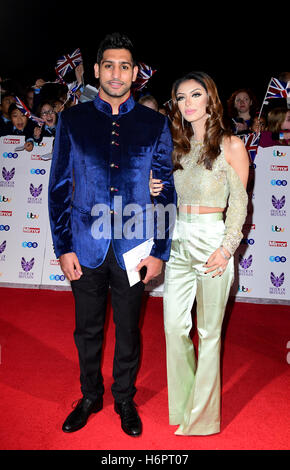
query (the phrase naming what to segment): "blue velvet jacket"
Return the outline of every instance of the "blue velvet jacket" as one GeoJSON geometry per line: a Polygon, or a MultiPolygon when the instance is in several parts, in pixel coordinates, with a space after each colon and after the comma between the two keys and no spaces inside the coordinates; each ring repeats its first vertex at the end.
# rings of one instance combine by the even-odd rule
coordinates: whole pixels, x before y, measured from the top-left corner
{"type": "Polygon", "coordinates": [[[80,104],[62,112],[58,122],[54,146],[49,185],[49,214],[55,253],[57,257],[67,252],[75,252],[81,265],[93,268],[101,265],[105,258],[111,241],[119,265],[125,270],[124,262],[122,254],[143,242],[153,235],[154,240],[151,255],[166,261],[169,257],[171,242],[172,217],[164,217],[165,222],[164,233],[158,234],[160,220],[152,210],[152,203],[149,187],[150,172],[152,168],[153,176],[162,180],[164,184],[163,192],[153,200],[155,207],[171,205],[175,210],[176,198],[172,173],[172,141],[167,119],[163,115],[135,102],[132,96],[119,106],[119,115],[112,115],[112,107],[98,96],[94,101],[80,104]]]}

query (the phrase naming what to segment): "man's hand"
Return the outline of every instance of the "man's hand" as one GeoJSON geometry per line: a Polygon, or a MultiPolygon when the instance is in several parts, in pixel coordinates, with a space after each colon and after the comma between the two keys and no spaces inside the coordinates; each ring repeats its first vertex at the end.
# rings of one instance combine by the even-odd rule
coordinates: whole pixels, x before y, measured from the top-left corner
{"type": "Polygon", "coordinates": [[[70,252],[72,253],[66,253],[60,256],[59,258],[60,262],[60,266],[64,274],[69,281],[72,281],[80,279],[82,272],[77,256],[74,252],[70,252]]]}
{"type": "Polygon", "coordinates": [[[142,267],[146,267],[147,269],[146,275],[144,279],[141,281],[145,284],[146,284],[152,279],[157,276],[162,272],[163,262],[163,261],[159,259],[152,256],[148,256],[148,257],[141,261],[138,265],[136,269],[137,271],[141,271],[142,267]]]}

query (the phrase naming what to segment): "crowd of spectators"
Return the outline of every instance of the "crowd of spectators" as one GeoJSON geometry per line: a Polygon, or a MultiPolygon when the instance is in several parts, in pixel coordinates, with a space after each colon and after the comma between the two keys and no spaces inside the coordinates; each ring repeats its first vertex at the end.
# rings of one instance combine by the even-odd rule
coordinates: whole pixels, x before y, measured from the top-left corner
{"type": "MultiPolygon", "coordinates": [[[[54,82],[46,82],[39,78],[34,84],[23,90],[20,84],[0,78],[1,92],[0,136],[9,135],[25,135],[26,149],[30,151],[34,141],[38,143],[46,136],[54,136],[59,114],[65,109],[92,98],[97,91],[94,87],[90,87],[93,92],[90,97],[86,92],[83,80],[83,67],[81,63],[74,71],[73,83],[78,84],[77,92],[71,94],[71,86],[58,80],[54,82]],[[16,95],[20,98],[29,112],[25,115],[16,104],[16,95]],[[41,124],[28,117],[29,113],[41,119],[41,124]]],[[[225,126],[231,128],[233,134],[241,136],[254,132],[260,134],[260,145],[264,147],[274,145],[290,145],[290,98],[273,98],[260,104],[253,92],[248,87],[234,91],[228,99],[224,106],[225,126]]],[[[165,104],[158,103],[158,99],[147,92],[146,87],[141,96],[137,97],[137,101],[143,105],[149,107],[170,117],[170,100],[165,104]]],[[[290,86],[290,72],[283,72],[277,78],[290,86]]]]}

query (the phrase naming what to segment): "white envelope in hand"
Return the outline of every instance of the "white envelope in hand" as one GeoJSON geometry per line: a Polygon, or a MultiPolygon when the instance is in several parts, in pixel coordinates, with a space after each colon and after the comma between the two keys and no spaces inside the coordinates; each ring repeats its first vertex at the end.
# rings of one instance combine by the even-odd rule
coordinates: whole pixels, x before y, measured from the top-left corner
{"type": "Polygon", "coordinates": [[[141,280],[140,272],[136,270],[137,265],[144,259],[149,256],[154,242],[152,237],[150,239],[144,242],[123,254],[124,261],[127,273],[130,286],[133,286],[141,280]]]}

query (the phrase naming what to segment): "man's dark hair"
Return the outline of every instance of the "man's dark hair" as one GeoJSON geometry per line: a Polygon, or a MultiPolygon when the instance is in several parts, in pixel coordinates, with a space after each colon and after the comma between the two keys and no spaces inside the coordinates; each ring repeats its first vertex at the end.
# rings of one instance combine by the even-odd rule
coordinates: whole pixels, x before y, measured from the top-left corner
{"type": "Polygon", "coordinates": [[[108,34],[103,40],[100,44],[97,54],[97,62],[100,66],[104,51],[108,49],[124,49],[128,50],[131,54],[133,62],[133,65],[136,65],[135,59],[135,55],[133,45],[131,41],[127,36],[123,34],[118,32],[113,32],[115,33],[108,34]]]}

